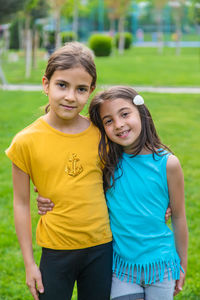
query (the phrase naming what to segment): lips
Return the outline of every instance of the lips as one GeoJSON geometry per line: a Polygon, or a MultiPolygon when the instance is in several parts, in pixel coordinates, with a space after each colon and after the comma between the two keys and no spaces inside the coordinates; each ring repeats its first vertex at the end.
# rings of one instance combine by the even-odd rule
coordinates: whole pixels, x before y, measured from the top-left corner
{"type": "Polygon", "coordinates": [[[60,105],[65,109],[67,110],[71,110],[77,107],[73,106],[65,105],[60,105]]]}
{"type": "Polygon", "coordinates": [[[128,135],[130,131],[131,130],[125,130],[127,131],[123,131],[117,134],[118,137],[122,138],[126,138],[128,135]]]}

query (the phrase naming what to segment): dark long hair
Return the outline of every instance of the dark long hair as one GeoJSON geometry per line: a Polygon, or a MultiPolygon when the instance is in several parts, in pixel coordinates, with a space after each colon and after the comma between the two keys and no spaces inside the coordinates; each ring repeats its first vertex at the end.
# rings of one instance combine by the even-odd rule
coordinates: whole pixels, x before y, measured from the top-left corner
{"type": "Polygon", "coordinates": [[[153,154],[164,155],[163,150],[158,150],[161,148],[166,150],[171,151],[167,146],[162,143],[157,133],[153,120],[149,111],[145,104],[141,105],[138,105],[133,104],[133,100],[138,93],[132,88],[125,86],[114,86],[105,91],[96,94],[90,104],[89,110],[90,118],[94,125],[98,127],[101,133],[101,137],[99,145],[99,154],[100,158],[104,165],[104,169],[103,173],[104,177],[104,185],[105,191],[109,188],[113,186],[115,181],[114,174],[115,168],[118,166],[120,169],[120,162],[122,155],[123,151],[123,147],[111,141],[106,135],[104,128],[103,123],[100,116],[100,109],[101,105],[106,101],[114,100],[118,98],[125,99],[132,102],[131,103],[138,109],[141,121],[141,132],[136,143],[132,149],[132,155],[135,156],[140,153],[143,148],[150,150],[153,154]],[[112,178],[112,184],[110,183],[112,178]]]}

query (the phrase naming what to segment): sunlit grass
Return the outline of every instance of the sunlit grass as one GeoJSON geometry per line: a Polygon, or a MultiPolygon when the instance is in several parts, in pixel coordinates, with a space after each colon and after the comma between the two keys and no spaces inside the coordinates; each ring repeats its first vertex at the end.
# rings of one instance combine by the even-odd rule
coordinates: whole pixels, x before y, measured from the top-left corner
{"type": "MultiPolygon", "coordinates": [[[[178,57],[175,53],[175,48],[164,48],[162,55],[158,54],[157,48],[140,48],[132,46],[132,48],[126,51],[123,55],[119,55],[116,50],[110,57],[97,57],[95,60],[97,66],[98,80],[98,84],[119,84],[142,85],[165,86],[200,86],[200,53],[198,48],[182,48],[181,53],[178,57]]],[[[44,73],[47,60],[44,59],[45,53],[40,51],[38,54],[38,67],[32,70],[30,79],[25,79],[25,73],[24,58],[21,52],[19,55],[19,60],[16,62],[9,62],[8,58],[10,54],[4,57],[3,66],[6,78],[9,83],[33,83],[41,84],[41,78],[44,73]]]]}

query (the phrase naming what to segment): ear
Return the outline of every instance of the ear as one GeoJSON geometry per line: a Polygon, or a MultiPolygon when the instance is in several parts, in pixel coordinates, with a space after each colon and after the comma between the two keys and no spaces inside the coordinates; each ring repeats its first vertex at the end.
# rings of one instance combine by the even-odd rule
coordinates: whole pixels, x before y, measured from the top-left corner
{"type": "Polygon", "coordinates": [[[47,95],[48,94],[49,86],[49,81],[46,76],[43,76],[42,79],[43,89],[45,94],[47,95]]]}
{"type": "Polygon", "coordinates": [[[90,94],[95,90],[96,86],[91,86],[90,90],[90,94]]]}

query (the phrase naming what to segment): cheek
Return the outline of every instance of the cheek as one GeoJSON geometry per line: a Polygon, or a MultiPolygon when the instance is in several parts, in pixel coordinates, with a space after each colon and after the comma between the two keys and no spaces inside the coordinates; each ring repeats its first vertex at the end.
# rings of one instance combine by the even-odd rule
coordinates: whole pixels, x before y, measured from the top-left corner
{"type": "Polygon", "coordinates": [[[141,128],[142,124],[141,126],[141,121],[138,117],[138,120],[137,118],[133,124],[133,126],[137,131],[139,134],[141,132],[141,128]]]}
{"type": "Polygon", "coordinates": [[[104,127],[105,132],[106,134],[109,138],[112,137],[113,133],[111,126],[107,127],[104,127]]]}

